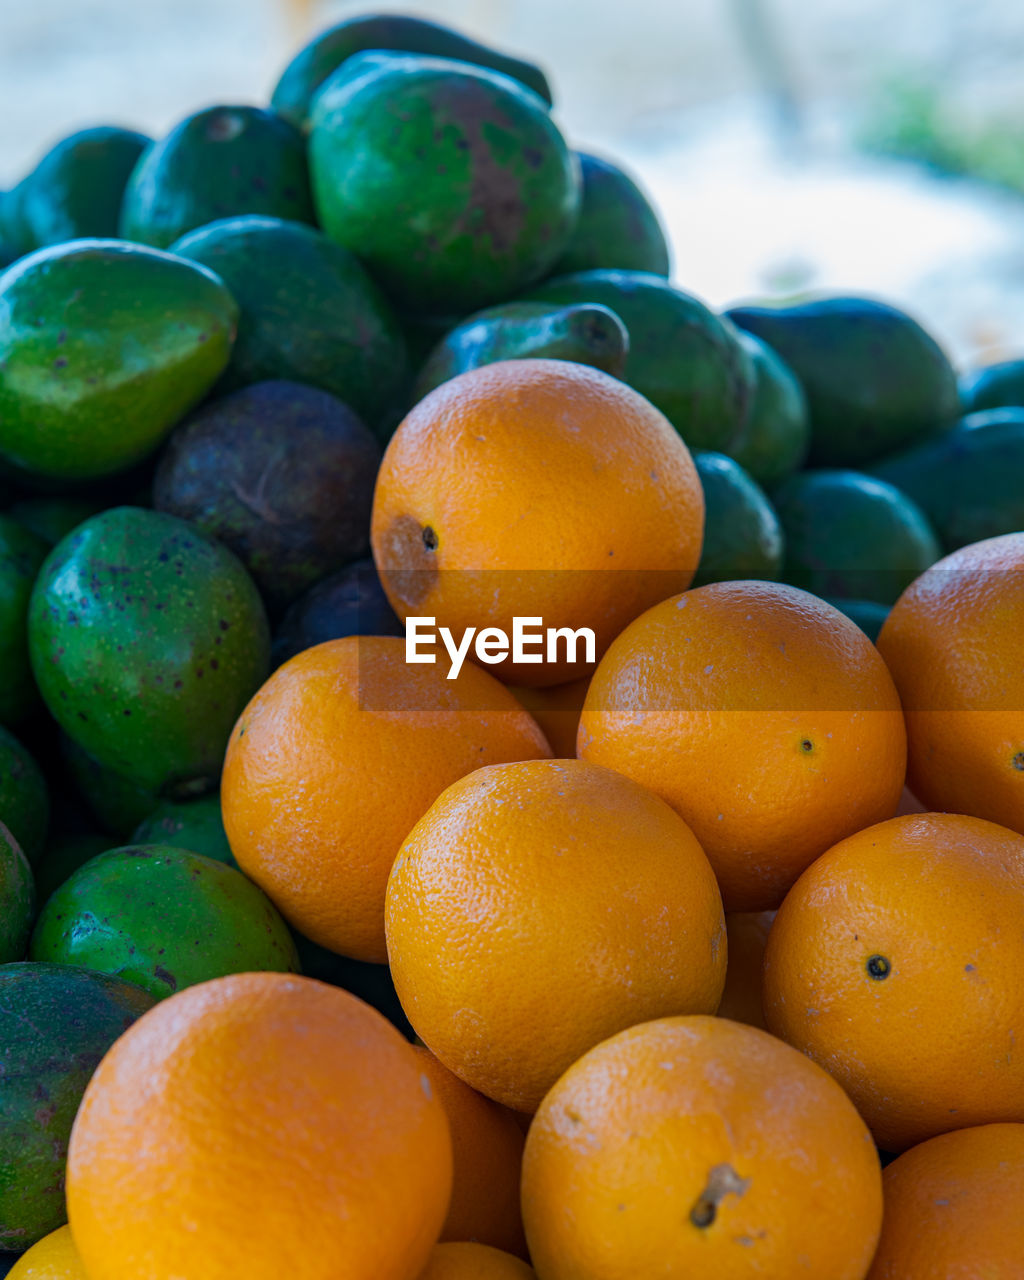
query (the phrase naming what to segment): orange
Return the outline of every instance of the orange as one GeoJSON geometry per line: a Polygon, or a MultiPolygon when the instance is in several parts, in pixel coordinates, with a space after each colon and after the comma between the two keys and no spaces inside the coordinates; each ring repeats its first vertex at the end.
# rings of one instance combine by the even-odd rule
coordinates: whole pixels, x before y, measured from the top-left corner
{"type": "Polygon", "coordinates": [[[765,1025],[761,989],[764,951],[775,913],[769,911],[757,913],[731,913],[726,915],[728,958],[725,987],[717,1015],[764,1029],[765,1025]]]}
{"type": "Polygon", "coordinates": [[[541,1280],[748,1280],[752,1277],[802,1277],[806,1280],[863,1280],[880,1231],[882,1199],[879,1161],[868,1131],[838,1084],[807,1058],[762,1031],[723,1019],[696,1016],[664,1019],[627,1029],[588,1052],[565,1073],[541,1104],[527,1139],[523,1176],[523,1210],[533,1263],[541,1280]]]}
{"type": "Polygon", "coordinates": [[[936,563],[908,587],[892,609],[876,643],[892,673],[904,705],[908,735],[908,786],[928,809],[975,815],[1024,832],[1024,667],[1020,660],[1020,638],[1024,624],[1024,533],[1014,533],[966,546],[936,563]]]}
{"type": "Polygon", "coordinates": [[[911,1149],[887,1167],[883,1174],[884,1220],[881,1241],[868,1280],[1019,1280],[1024,1266],[1024,1124],[992,1124],[941,1135],[911,1149]]]}
{"type": "Polygon", "coordinates": [[[384,961],[384,895],[392,861],[407,833],[447,785],[482,764],[549,756],[551,752],[537,724],[503,686],[487,673],[467,663],[456,680],[447,680],[444,667],[406,664],[404,642],[399,638],[348,637],[305,650],[276,671],[242,712],[228,745],[221,789],[224,822],[231,849],[241,869],[267,893],[291,924],[320,945],[362,961],[384,961]]]}
{"type": "MultiPolygon", "coordinates": [[[[465,373],[440,386],[415,406],[389,442],[377,480],[372,519],[372,548],[387,596],[400,617],[426,616],[462,635],[466,628],[496,627],[511,635],[513,616],[542,619],[545,627],[592,629],[598,655],[627,623],[655,602],[689,586],[700,557],[705,505],[698,475],[686,445],[659,410],[627,385],[594,368],[558,360],[530,359],[496,363],[465,373]]],[[[563,683],[589,671],[581,648],[574,663],[560,643],[557,662],[532,664],[500,660],[492,669],[510,683],[541,685],[563,683]]]]}
{"type": "Polygon", "coordinates": [[[591,681],[580,724],[578,755],[632,777],[666,799],[690,825],[716,870],[727,911],[751,912],[774,909],[802,870],[838,839],[895,813],[904,781],[905,733],[896,691],[877,650],[855,624],[817,597],[791,587],[766,582],[736,581],[705,586],[657,605],[627,628],[610,648],[591,681]]]}
{"type": "Polygon", "coordinates": [[[512,693],[533,716],[543,731],[556,758],[575,758],[578,726],[589,683],[589,676],[564,684],[542,688],[527,686],[509,686],[512,693]]]}
{"type": "Polygon", "coordinates": [[[8,1280],[88,1280],[72,1238],[69,1227],[63,1226],[40,1240],[20,1257],[8,1274],[8,1280]]]}
{"type": "Polygon", "coordinates": [[[769,1029],[819,1062],[847,1089],[884,1150],[898,1151],[947,1130],[995,1121],[1024,1121],[1024,1061],[1015,1043],[1024,1025],[1024,837],[984,820],[952,814],[901,816],[850,837],[823,855],[798,881],[779,910],[767,943],[764,972],[765,1014],[769,1029]]]}
{"type": "Polygon", "coordinates": [[[70,1138],[67,1185],[70,1225],[90,1280],[168,1280],[169,1276],[214,1280],[370,1280],[417,1280],[444,1221],[451,1189],[451,1142],[443,1109],[410,1046],[382,1016],[341,989],[296,976],[262,973],[231,976],[186,989],[156,1006],[113,1045],[88,1086],[70,1138]]]}
{"type": "Polygon", "coordinates": [[[428,1265],[419,1280],[536,1280],[536,1273],[522,1260],[508,1253],[477,1243],[444,1243],[436,1246],[430,1258],[428,1265]]]}
{"type": "Polygon", "coordinates": [[[599,767],[572,759],[489,766],[452,785],[414,828],[394,863],[387,895],[387,947],[398,996],[416,1032],[443,1063],[479,1092],[520,1111],[533,1111],[559,1075],[587,1049],[625,1026],[668,1013],[715,1012],[721,995],[727,959],[721,899],[707,860],[689,829],[667,805],[635,783],[599,767]]]}
{"type": "Polygon", "coordinates": [[[425,1047],[413,1047],[421,1067],[445,1110],[451,1132],[453,1159],[453,1186],[448,1215],[440,1235],[441,1241],[472,1241],[525,1256],[525,1245],[519,1200],[519,1188],[524,1137],[514,1114],[471,1089],[437,1060],[425,1047]]]}

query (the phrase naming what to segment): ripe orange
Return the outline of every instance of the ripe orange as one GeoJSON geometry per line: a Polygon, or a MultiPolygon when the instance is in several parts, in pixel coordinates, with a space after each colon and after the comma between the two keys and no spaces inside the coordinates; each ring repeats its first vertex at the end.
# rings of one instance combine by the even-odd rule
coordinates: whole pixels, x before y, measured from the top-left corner
{"type": "MultiPolygon", "coordinates": [[[[378,477],[372,519],[372,549],[387,595],[399,616],[431,616],[460,635],[467,627],[497,627],[511,635],[513,616],[539,618],[546,627],[592,628],[599,654],[623,627],[651,604],[689,585],[700,559],[704,514],[703,491],[688,449],[662,413],[627,385],[593,368],[565,361],[530,359],[494,363],[449,380],[417,404],[389,442],[378,477]]],[[[502,660],[493,669],[506,681],[533,685],[564,683],[591,669],[583,662],[568,663],[563,644],[559,662],[533,665],[502,660]]]]}
{"type": "Polygon", "coordinates": [[[40,1240],[20,1257],[8,1274],[8,1280],[88,1280],[87,1276],[71,1236],[69,1227],[63,1226],[40,1240]]]}
{"type": "Polygon", "coordinates": [[[170,1276],[257,1280],[414,1280],[425,1264],[445,1217],[451,1189],[451,1146],[445,1114],[407,1041],[376,1011],[337,988],[292,975],[261,973],[227,977],[189,988],[156,1006],[113,1045],[88,1086],[70,1138],[67,1185],[70,1225],[90,1280],[166,1280],[170,1276]]]}
{"type": "Polygon", "coordinates": [[[578,755],[632,777],[666,799],[692,828],[717,873],[727,911],[753,912],[775,908],[802,870],[839,838],[894,814],[904,781],[905,733],[896,690],[876,649],[856,625],[821,599],[791,587],[766,582],[736,581],[705,586],[661,603],[636,620],[613,643],[591,681],[580,724],[578,755]]]}
{"type": "Polygon", "coordinates": [[[444,667],[406,664],[402,639],[352,636],[301,652],[272,675],[243,711],[229,741],[221,788],[224,823],[231,849],[241,869],[267,893],[291,924],[320,945],[360,960],[384,961],[384,900],[388,874],[402,840],[445,787],[482,764],[549,756],[551,751],[534,720],[496,679],[467,662],[456,681],[447,681],[444,667]]]}
{"type": "Polygon", "coordinates": [[[452,1200],[440,1237],[442,1241],[472,1241],[524,1256],[526,1251],[519,1199],[519,1189],[524,1137],[514,1114],[473,1090],[438,1061],[426,1048],[414,1046],[414,1051],[446,1113],[451,1131],[453,1162],[452,1200]]]}
{"type": "Polygon", "coordinates": [[[556,758],[575,758],[579,720],[589,684],[589,676],[564,684],[542,688],[527,686],[509,686],[510,690],[537,722],[544,733],[556,758]]]}
{"type": "Polygon", "coordinates": [[[941,1135],[911,1149],[887,1167],[883,1174],[884,1220],[880,1244],[867,1280],[1018,1280],[1024,1270],[1024,1124],[992,1124],[941,1135]]]}
{"type": "Polygon", "coordinates": [[[471,1086],[507,1106],[531,1112],[561,1073],[588,1048],[627,1025],[666,1013],[714,1011],[720,999],[726,964],[725,932],[720,896],[707,860],[688,828],[668,806],[638,785],[599,767],[571,759],[490,766],[450,786],[413,830],[395,861],[386,895],[388,951],[396,988],[413,1028],[441,1061],[471,1086]]]}
{"type": "Polygon", "coordinates": [[[524,1261],[506,1252],[477,1243],[445,1243],[435,1246],[427,1266],[419,1280],[536,1280],[536,1274],[524,1261]]]}
{"type": "Polygon", "coordinates": [[[775,912],[767,911],[756,913],[731,913],[726,915],[728,958],[725,986],[718,1010],[718,1016],[765,1029],[762,995],[762,972],[764,952],[775,912]]]}
{"type": "Polygon", "coordinates": [[[570,1068],[542,1102],[527,1139],[523,1176],[523,1211],[531,1254],[541,1280],[693,1280],[747,1280],[751,1277],[804,1277],[808,1280],[863,1280],[878,1238],[883,1213],[879,1161],[867,1129],[838,1084],[812,1062],[764,1032],[720,1018],[680,1016],[632,1027],[594,1048],[570,1068]]]}
{"type": "Polygon", "coordinates": [[[909,751],[908,786],[929,809],[975,815],[1024,832],[1024,669],[1018,652],[1024,620],[1024,533],[1014,533],[966,546],[936,563],[907,588],[893,608],[879,636],[878,646],[893,675],[906,712],[909,751]]]}
{"type": "Polygon", "coordinates": [[[954,815],[928,814],[896,818],[851,836],[823,855],[797,882],[780,909],[767,942],[764,973],[765,1013],[769,1029],[819,1062],[847,1089],[884,1150],[898,1151],[944,1131],[995,1121],[1024,1121],[1024,1061],[1014,1042],[1024,1026],[1024,837],[984,820],[954,815]]]}

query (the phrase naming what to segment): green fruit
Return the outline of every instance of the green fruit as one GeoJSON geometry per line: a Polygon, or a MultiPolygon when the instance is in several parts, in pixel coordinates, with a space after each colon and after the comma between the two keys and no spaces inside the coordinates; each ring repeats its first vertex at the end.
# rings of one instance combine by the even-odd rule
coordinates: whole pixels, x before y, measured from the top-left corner
{"type": "Polygon", "coordinates": [[[95,972],[60,965],[19,963],[0,966],[0,1246],[21,1252],[66,1222],[64,1183],[68,1143],[73,1122],[87,1083],[112,1044],[155,1002],[140,988],[95,972]]]}
{"type": "Polygon", "coordinates": [[[152,452],[172,425],[208,391],[227,364],[237,321],[237,306],[219,279],[207,269],[167,254],[113,240],[81,240],[32,253],[0,275],[0,454],[12,467],[30,475],[81,481],[123,470],[152,452]]]}
{"type": "Polygon", "coordinates": [[[323,85],[313,107],[310,159],[315,205],[321,223],[330,237],[358,254],[396,303],[414,313],[463,314],[503,300],[546,274],[564,251],[578,218],[580,195],[579,165],[540,99],[516,81],[498,73],[449,60],[381,53],[355,55],[323,85]]]}
{"type": "Polygon", "coordinates": [[[596,304],[561,305],[556,303],[508,303],[476,313],[455,326],[435,347],[418,374],[412,397],[414,403],[447,380],[473,369],[503,360],[530,358],[554,358],[590,365],[616,377],[623,377],[629,348],[629,337],[620,319],[606,307],[596,304]]]}
{"type": "Polygon", "coordinates": [[[202,794],[215,787],[233,722],[269,671],[269,631],[264,609],[250,577],[232,553],[190,524],[159,512],[121,506],[91,518],[62,540],[48,556],[36,584],[29,612],[30,651],[40,690],[52,715],[77,745],[101,766],[137,788],[177,799],[202,794]]]}
{"type": "Polygon", "coordinates": [[[784,532],[786,551],[783,576],[788,583],[822,596],[870,600],[892,605],[906,587],[942,555],[932,526],[918,505],[893,485],[854,471],[804,471],[790,478],[772,494],[784,532]]]}
{"type": "Polygon", "coordinates": [[[630,345],[624,380],[661,410],[691,448],[728,451],[747,419],[754,388],[754,373],[750,357],[733,329],[695,298],[670,285],[664,279],[648,273],[604,270],[578,273],[549,280],[529,291],[530,299],[565,303],[597,303],[609,307],[623,322],[629,334],[630,345]]]}
{"type": "Polygon", "coordinates": [[[692,585],[699,586],[714,582],[753,579],[775,580],[780,575],[783,559],[783,536],[778,518],[766,495],[737,462],[720,453],[696,451],[693,455],[704,493],[706,507],[704,540],[700,563],[692,585]]]}
{"type": "Polygon", "coordinates": [[[949,428],[957,416],[959,403],[955,374],[943,350],[915,320],[894,307],[858,297],[835,297],[791,306],[735,308],[725,313],[741,328],[755,334],[777,351],[803,385],[809,405],[812,439],[809,459],[815,466],[854,467],[949,428]]]}
{"type": "Polygon", "coordinates": [[[280,379],[309,384],[338,396],[372,426],[403,396],[408,370],[403,332],[389,304],[355,256],[310,227],[274,219],[246,217],[217,221],[186,236],[174,246],[174,251],[217,272],[227,282],[241,309],[237,341],[220,390],[230,390],[258,382],[280,379]]]}
{"type": "Polygon", "coordinates": [[[34,582],[47,554],[47,543],[11,517],[0,515],[0,724],[17,725],[38,705],[39,700],[29,661],[26,625],[27,613],[34,582]]]}
{"type": "Polygon", "coordinates": [[[99,854],[111,849],[111,840],[106,836],[90,833],[79,833],[65,836],[55,841],[49,846],[35,871],[37,901],[42,904],[80,867],[99,854]]]}
{"type": "Polygon", "coordinates": [[[1024,406],[1024,360],[1019,359],[974,369],[960,378],[960,395],[962,410],[964,414],[1010,406],[1024,406]]]}
{"type": "Polygon", "coordinates": [[[492,49],[434,22],[400,14],[379,14],[350,18],[320,33],[301,50],[287,66],[273,93],[271,104],[276,112],[300,128],[308,128],[311,103],[321,85],[352,55],[368,50],[403,52],[458,60],[498,71],[520,81],[550,105],[551,94],[544,72],[533,64],[492,49]]]}
{"type": "Polygon", "coordinates": [[[739,338],[751,357],[755,375],[755,386],[750,411],[738,437],[730,447],[729,454],[761,485],[770,491],[804,464],[810,447],[810,423],[806,399],[800,382],[776,352],[753,335],[740,331],[739,338]]]}
{"type": "Polygon", "coordinates": [[[127,838],[138,824],[153,811],[161,800],[155,789],[142,787],[100,763],[66,734],[62,733],[60,739],[61,754],[75,789],[101,827],[119,838],[127,838]]]}
{"type": "Polygon", "coordinates": [[[258,971],[298,972],[300,962],[288,928],[266,894],[237,870],[185,849],[161,845],[133,845],[104,852],[80,868],[53,894],[41,912],[31,939],[31,960],[87,967],[137,984],[158,1000],[186,987],[229,974],[258,971]]]}
{"type": "Polygon", "coordinates": [[[656,211],[632,178],[611,162],[583,152],[578,152],[582,178],[582,201],[579,219],[568,245],[551,272],[557,275],[599,269],[614,269],[644,272],[668,277],[670,270],[669,248],[656,211]]]}
{"type": "Polygon", "coordinates": [[[184,849],[232,866],[236,866],[223,826],[219,794],[213,794],[196,800],[163,802],[137,827],[132,837],[132,844],[162,844],[184,849]]]}
{"type": "Polygon", "coordinates": [[[138,162],[126,188],[120,219],[121,237],[164,249],[185,233],[216,219],[245,214],[257,214],[309,223],[314,221],[304,140],[298,130],[275,113],[251,106],[215,106],[198,112],[181,121],[166,137],[151,146],[138,162]]]}
{"type": "Polygon", "coordinates": [[[0,965],[22,960],[25,956],[36,910],[36,891],[31,869],[22,850],[6,825],[0,821],[0,965]]]}
{"type": "Polygon", "coordinates": [[[0,820],[12,833],[31,865],[36,865],[45,847],[49,823],[50,803],[46,780],[36,760],[18,739],[6,729],[0,727],[0,820]]]}
{"type": "Polygon", "coordinates": [[[93,498],[69,496],[27,498],[14,503],[8,511],[11,516],[51,547],[88,518],[105,509],[110,504],[93,498]]]}
{"type": "Polygon", "coordinates": [[[827,602],[855,622],[874,644],[877,640],[878,636],[890,612],[890,608],[878,602],[869,600],[853,600],[827,597],[827,602]]]}

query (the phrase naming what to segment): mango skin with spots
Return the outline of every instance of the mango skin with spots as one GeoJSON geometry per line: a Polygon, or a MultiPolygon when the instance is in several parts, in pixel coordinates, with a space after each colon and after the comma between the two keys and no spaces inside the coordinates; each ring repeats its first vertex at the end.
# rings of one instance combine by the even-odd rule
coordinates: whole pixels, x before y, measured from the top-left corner
{"type": "Polygon", "coordinates": [[[119,506],[85,521],[55,546],[40,571],[29,607],[29,648],[36,679],[48,709],[74,743],[98,763],[134,785],[166,798],[198,796],[216,787],[228,738],[236,719],[269,671],[269,628],[264,608],[252,579],[232,552],[184,520],[146,509],[119,506]]]}

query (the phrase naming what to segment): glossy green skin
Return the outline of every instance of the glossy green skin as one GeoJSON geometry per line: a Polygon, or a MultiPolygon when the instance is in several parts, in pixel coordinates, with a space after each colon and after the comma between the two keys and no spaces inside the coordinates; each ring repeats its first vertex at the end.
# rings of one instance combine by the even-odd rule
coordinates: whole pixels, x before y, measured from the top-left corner
{"type": "Polygon", "coordinates": [[[785,535],[786,553],[783,576],[786,582],[822,596],[872,600],[891,606],[907,586],[942,555],[938,540],[921,507],[892,485],[852,470],[798,472],[775,491],[772,497],[785,535]]]}
{"type": "Polygon", "coordinates": [[[278,616],[294,598],[319,579],[368,551],[371,507],[381,451],[376,439],[347,405],[325,391],[291,382],[277,381],[256,384],[206,404],[175,430],[168,442],[153,482],[154,507],[189,520],[233,550],[251,573],[271,613],[278,616]]]}
{"type": "Polygon", "coordinates": [[[192,233],[175,244],[174,251],[217,272],[237,299],[241,312],[235,349],[219,390],[228,391],[263,381],[284,379],[320,388],[341,398],[373,428],[391,405],[401,402],[409,372],[404,337],[391,306],[355,256],[314,229],[275,219],[247,217],[217,221],[192,233]]]}
{"type": "Polygon", "coordinates": [[[314,218],[304,140],[300,132],[273,112],[250,106],[213,106],[186,118],[161,140],[150,147],[138,163],[126,188],[119,225],[120,234],[126,239],[164,249],[187,232],[214,220],[248,213],[311,223],[314,218]]]}
{"type": "Polygon", "coordinates": [[[943,350],[915,320],[896,308],[859,297],[837,297],[785,307],[740,307],[726,313],[739,327],[755,334],[777,351],[803,385],[808,400],[812,437],[809,461],[815,466],[856,467],[951,427],[959,412],[959,398],[955,374],[943,350]]]}
{"type": "Polygon", "coordinates": [[[322,32],[299,51],[285,69],[272,95],[271,105],[277,113],[301,129],[308,128],[312,101],[325,80],[353,55],[368,50],[384,50],[453,59],[492,69],[518,80],[536,93],[550,106],[551,94],[546,77],[539,67],[483,45],[437,23],[401,14],[360,15],[346,20],[322,32]]]}
{"type": "Polygon", "coordinates": [[[34,757],[16,737],[0,726],[0,821],[11,831],[31,865],[37,865],[45,847],[49,822],[50,806],[49,793],[45,777],[34,757]]]}
{"type": "Polygon", "coordinates": [[[615,269],[647,272],[667,278],[670,272],[670,253],[665,234],[655,209],[631,177],[610,161],[578,151],[582,177],[582,200],[579,220],[564,253],[552,269],[552,274],[559,275],[597,269],[615,269]]]}
{"type": "Polygon", "coordinates": [[[767,496],[737,462],[721,453],[696,451],[693,456],[703,489],[706,507],[704,542],[700,562],[692,586],[699,586],[715,582],[753,579],[776,580],[782,570],[784,543],[779,520],[767,496]]]}
{"type": "Polygon", "coordinates": [[[0,1247],[22,1251],[66,1222],[64,1187],[65,1165],[72,1123],[87,1084],[108,1049],[155,1001],[139,987],[94,972],[62,965],[19,963],[0,966],[0,1247]]]}
{"type": "Polygon", "coordinates": [[[878,462],[871,469],[872,474],[896,486],[919,505],[935,527],[945,553],[971,543],[1024,529],[1024,408],[1008,407],[971,415],[954,431],[878,462]]]}
{"type": "Polygon", "coordinates": [[[171,801],[164,802],[137,827],[132,837],[132,844],[160,844],[183,848],[233,867],[237,866],[226,837],[221,814],[219,793],[195,800],[179,802],[171,801]]]}
{"type": "Polygon", "coordinates": [[[652,274],[609,270],[584,272],[552,279],[529,291],[530,299],[567,303],[595,302],[611,308],[625,325],[631,339],[624,380],[659,408],[690,447],[728,452],[746,420],[754,390],[754,375],[751,359],[734,330],[699,301],[652,274]]]}
{"type": "Polygon", "coordinates": [[[0,454],[13,467],[31,475],[82,481],[124,470],[153,451],[173,424],[207,392],[226,367],[237,321],[237,305],[218,278],[202,266],[157,251],[112,240],[80,240],[22,257],[0,277],[0,454]]]}
{"type": "Polygon", "coordinates": [[[620,379],[624,375],[630,338],[621,320],[608,308],[594,303],[565,306],[555,303],[506,303],[480,312],[459,323],[439,342],[418,373],[412,396],[414,404],[441,384],[462,373],[498,361],[529,358],[554,358],[590,365],[620,379]]]}
{"type": "Polygon", "coordinates": [[[47,543],[11,517],[0,515],[0,724],[16,726],[40,703],[29,661],[26,627],[27,612],[34,583],[48,551],[47,543]]]}
{"type": "Polygon", "coordinates": [[[102,828],[118,838],[127,838],[141,821],[151,813],[160,802],[160,796],[154,789],[142,787],[102,765],[67,735],[62,733],[60,740],[61,754],[75,789],[102,828]]]}
{"type": "Polygon", "coordinates": [[[874,644],[877,640],[878,636],[890,612],[889,607],[875,601],[865,600],[851,600],[833,597],[828,597],[827,602],[854,621],[874,644]]]}
{"type": "Polygon", "coordinates": [[[730,447],[729,453],[759,485],[770,490],[804,465],[810,448],[810,423],[807,402],[800,382],[777,353],[754,335],[739,331],[739,339],[750,355],[755,373],[755,387],[749,413],[738,437],[730,447]]]}
{"type": "Polygon", "coordinates": [[[567,245],[578,218],[581,190],[578,162],[538,97],[507,76],[453,61],[378,53],[356,55],[328,80],[315,101],[310,142],[310,166],[317,214],[328,236],[358,254],[397,306],[419,314],[464,314],[504,300],[548,273],[567,245]]]}
{"type": "Polygon", "coordinates": [[[75,871],[96,856],[110,849],[113,843],[109,837],[92,833],[81,833],[60,838],[49,846],[34,873],[36,882],[38,904],[44,904],[56,889],[60,887],[75,871]]]}
{"type": "Polygon", "coordinates": [[[1024,358],[999,363],[975,369],[963,375],[960,380],[960,395],[962,410],[965,415],[985,410],[1011,406],[1024,406],[1024,358]]]}
{"type": "Polygon", "coordinates": [[[8,511],[11,516],[51,547],[85,520],[105,509],[109,503],[89,497],[56,496],[24,499],[14,503],[8,511]]]}
{"type": "Polygon", "coordinates": [[[31,868],[17,841],[4,823],[0,821],[0,965],[24,959],[36,911],[36,890],[31,868]]]}
{"type": "Polygon", "coordinates": [[[258,971],[299,972],[298,956],[289,929],[265,893],[234,868],[185,849],[162,845],[133,845],[104,852],[80,868],[51,897],[40,914],[31,940],[31,960],[83,966],[133,982],[159,1000],[189,986],[229,974],[258,971]]]}
{"type": "Polygon", "coordinates": [[[52,715],[81,749],[135,787],[175,799],[202,794],[216,786],[230,730],[241,711],[269,670],[269,631],[265,612],[252,580],[234,555],[198,529],[172,516],[139,508],[120,507],[87,520],[52,550],[37,581],[29,611],[30,652],[39,688],[52,715]]]}

